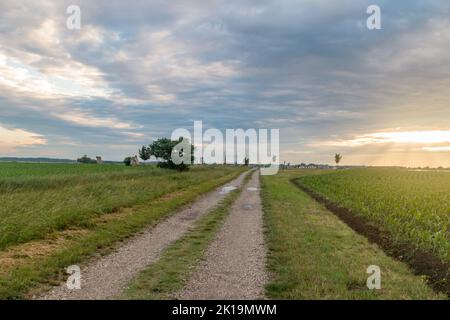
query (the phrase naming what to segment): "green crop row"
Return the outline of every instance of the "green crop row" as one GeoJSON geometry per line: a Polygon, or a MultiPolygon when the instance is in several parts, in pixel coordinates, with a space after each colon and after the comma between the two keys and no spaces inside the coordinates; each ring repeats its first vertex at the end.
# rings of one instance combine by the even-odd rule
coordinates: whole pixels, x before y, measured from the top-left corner
{"type": "Polygon", "coordinates": [[[333,202],[349,209],[356,214],[362,215],[374,222],[377,226],[391,235],[394,241],[412,244],[419,248],[433,252],[445,262],[450,261],[450,237],[449,233],[450,217],[450,172],[444,171],[416,171],[404,169],[384,168],[340,170],[328,174],[305,176],[298,180],[301,184],[313,190],[333,202]]]}

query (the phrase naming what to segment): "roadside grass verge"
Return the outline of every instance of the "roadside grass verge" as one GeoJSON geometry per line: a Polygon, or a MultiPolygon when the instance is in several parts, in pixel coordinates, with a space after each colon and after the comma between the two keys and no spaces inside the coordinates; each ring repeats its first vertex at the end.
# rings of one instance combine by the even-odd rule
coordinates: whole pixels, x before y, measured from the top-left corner
{"type": "Polygon", "coordinates": [[[244,169],[240,168],[227,171],[216,177],[187,186],[172,196],[161,197],[140,205],[133,206],[131,211],[113,218],[86,225],[82,232],[74,232],[58,246],[46,254],[29,259],[25,262],[0,276],[0,299],[10,299],[31,298],[35,294],[40,294],[47,286],[58,284],[66,279],[65,268],[70,265],[84,263],[88,258],[110,252],[119,242],[133,235],[145,227],[154,226],[158,221],[191,202],[201,195],[237,177],[244,169]]]}
{"type": "Polygon", "coordinates": [[[196,222],[191,230],[184,236],[171,245],[163,252],[162,256],[157,262],[150,265],[135,278],[127,287],[124,292],[120,297],[122,299],[140,299],[153,300],[170,299],[172,293],[182,289],[186,281],[203,257],[206,250],[214,238],[216,234],[229,212],[231,207],[251,177],[251,173],[248,173],[243,182],[241,187],[233,191],[216,207],[196,222]]]}
{"type": "Polygon", "coordinates": [[[290,180],[309,173],[301,170],[289,170],[274,176],[262,176],[262,195],[265,223],[265,233],[268,250],[268,266],[270,280],[266,287],[266,295],[273,299],[446,299],[445,295],[435,293],[426,284],[425,279],[414,275],[406,265],[387,256],[377,245],[369,243],[367,239],[356,233],[338,218],[294,185],[290,180]],[[370,265],[380,266],[381,272],[381,290],[370,290],[365,286],[369,275],[365,272],[370,265]]]}

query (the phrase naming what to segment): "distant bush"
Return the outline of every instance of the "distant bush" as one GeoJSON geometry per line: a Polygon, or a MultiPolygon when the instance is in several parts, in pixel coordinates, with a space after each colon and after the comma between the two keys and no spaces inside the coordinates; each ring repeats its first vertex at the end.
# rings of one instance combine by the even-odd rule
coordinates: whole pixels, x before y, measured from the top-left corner
{"type": "Polygon", "coordinates": [[[181,172],[182,171],[187,171],[189,170],[189,166],[183,163],[177,165],[175,164],[171,161],[166,161],[168,162],[158,162],[157,167],[162,168],[177,170],[181,172]]]}
{"type": "Polygon", "coordinates": [[[123,161],[126,166],[131,166],[131,161],[132,157],[126,157],[123,161]]]}
{"type": "Polygon", "coordinates": [[[97,163],[96,159],[92,159],[86,155],[85,155],[82,157],[77,159],[78,164],[79,163],[92,164],[97,163]]]}

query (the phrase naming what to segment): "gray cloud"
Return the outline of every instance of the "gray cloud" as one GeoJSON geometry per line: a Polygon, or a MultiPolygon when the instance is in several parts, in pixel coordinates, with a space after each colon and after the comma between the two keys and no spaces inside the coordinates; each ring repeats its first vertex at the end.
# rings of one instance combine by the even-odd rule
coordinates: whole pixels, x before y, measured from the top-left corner
{"type": "Polygon", "coordinates": [[[155,137],[167,135],[175,128],[192,126],[192,120],[204,120],[206,127],[273,127],[281,129],[282,151],[288,161],[329,161],[326,155],[334,148],[312,148],[310,143],[330,140],[331,136],[347,139],[367,132],[397,128],[448,128],[448,103],[450,29],[448,1],[376,1],[382,9],[383,30],[371,32],[365,28],[366,10],[371,1],[248,1],[142,1],[131,4],[123,1],[87,1],[1,1],[0,6],[0,55],[7,57],[8,64],[0,78],[0,126],[27,130],[47,137],[47,145],[19,147],[17,154],[51,154],[72,157],[97,150],[111,158],[119,159],[155,137]],[[81,6],[83,28],[78,31],[67,30],[65,9],[70,3],[81,6]]]}

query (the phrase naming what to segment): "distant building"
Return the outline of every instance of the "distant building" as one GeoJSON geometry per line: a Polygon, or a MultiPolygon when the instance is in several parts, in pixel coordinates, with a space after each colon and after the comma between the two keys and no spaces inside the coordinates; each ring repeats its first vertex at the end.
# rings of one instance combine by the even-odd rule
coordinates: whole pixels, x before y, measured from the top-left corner
{"type": "Polygon", "coordinates": [[[96,156],[96,160],[97,164],[102,164],[103,162],[102,157],[100,156],[96,156]]]}
{"type": "Polygon", "coordinates": [[[139,160],[136,154],[135,156],[131,157],[131,166],[138,166],[139,164],[139,160]]]}

